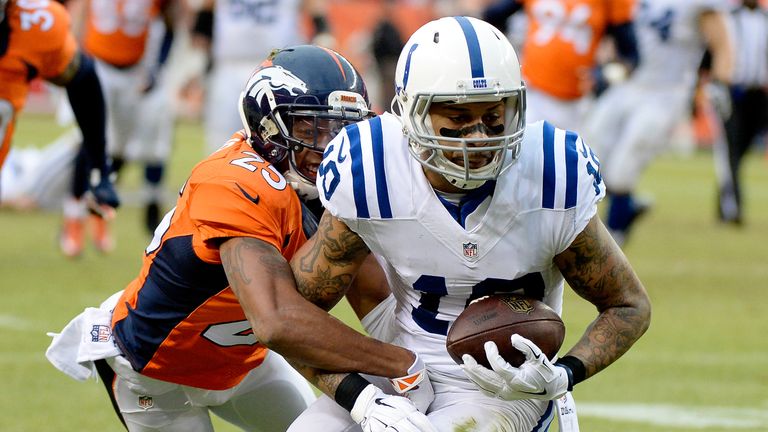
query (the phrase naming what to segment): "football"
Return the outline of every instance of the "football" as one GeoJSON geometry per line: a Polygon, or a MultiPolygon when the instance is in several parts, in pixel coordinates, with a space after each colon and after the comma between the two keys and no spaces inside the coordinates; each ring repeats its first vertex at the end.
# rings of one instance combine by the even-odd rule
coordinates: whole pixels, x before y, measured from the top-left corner
{"type": "Polygon", "coordinates": [[[455,362],[462,364],[461,355],[470,354],[478,363],[490,368],[483,345],[487,341],[494,341],[499,349],[499,354],[513,366],[518,367],[526,360],[524,354],[512,346],[510,340],[511,336],[516,333],[534,342],[550,360],[556,355],[563,342],[565,334],[565,326],[558,314],[551,308],[542,302],[528,297],[508,294],[500,294],[480,298],[472,302],[457,318],[448,331],[446,342],[447,351],[455,362]]]}

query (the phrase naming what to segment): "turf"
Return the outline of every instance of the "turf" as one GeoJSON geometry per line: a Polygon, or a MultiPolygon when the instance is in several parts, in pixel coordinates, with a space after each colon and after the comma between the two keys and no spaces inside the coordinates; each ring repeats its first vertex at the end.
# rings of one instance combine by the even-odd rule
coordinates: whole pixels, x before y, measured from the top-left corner
{"type": "MultiPolygon", "coordinates": [[[[625,250],[652,297],[654,309],[652,328],[628,354],[602,373],[577,386],[575,394],[580,411],[581,430],[591,432],[634,431],[740,431],[749,432],[768,431],[768,321],[764,315],[768,300],[765,291],[768,275],[768,160],[755,151],[745,163],[746,224],[740,228],[716,224],[714,216],[714,174],[710,152],[696,151],[687,155],[667,154],[656,161],[643,178],[640,191],[655,197],[654,210],[640,221],[625,250]]],[[[55,213],[0,211],[0,285],[4,292],[0,308],[0,375],[6,387],[0,394],[0,431],[122,431],[99,381],[76,382],[50,366],[43,354],[50,340],[45,331],[59,331],[71,317],[123,287],[138,271],[142,251],[149,239],[143,231],[141,208],[127,204],[120,211],[116,223],[117,249],[106,257],[89,248],[81,259],[72,261],[60,256],[54,244],[61,216],[55,213]]],[[[168,184],[169,196],[180,186],[192,165],[203,156],[202,131],[198,124],[181,123],[178,130],[168,184]]],[[[15,143],[20,146],[45,144],[61,132],[48,116],[24,115],[19,123],[15,143]]],[[[566,346],[574,342],[594,316],[593,308],[569,292],[565,298],[566,346]]],[[[126,197],[135,196],[139,183],[138,167],[130,167],[120,186],[126,197]]],[[[348,307],[333,311],[346,321],[350,319],[348,307]]],[[[235,431],[234,427],[215,421],[219,431],[235,431]]]]}

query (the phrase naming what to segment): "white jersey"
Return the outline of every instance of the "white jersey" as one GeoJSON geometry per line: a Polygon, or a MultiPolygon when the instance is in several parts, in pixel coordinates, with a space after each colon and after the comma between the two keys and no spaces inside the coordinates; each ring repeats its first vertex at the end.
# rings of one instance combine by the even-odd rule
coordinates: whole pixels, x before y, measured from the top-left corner
{"type": "Polygon", "coordinates": [[[301,0],[275,0],[271,1],[255,0],[216,0],[214,13],[213,56],[215,62],[231,60],[240,61],[248,60],[256,62],[251,65],[253,69],[274,49],[302,43],[299,23],[301,0]]]}
{"type": "Polygon", "coordinates": [[[689,91],[693,89],[697,78],[697,71],[705,50],[705,42],[699,28],[699,17],[704,12],[716,10],[726,11],[728,0],[642,0],[635,19],[640,55],[640,63],[633,72],[630,80],[640,85],[651,87],[660,86],[675,86],[683,87],[689,91]]]}
{"type": "Polygon", "coordinates": [[[560,313],[562,305],[563,277],[553,263],[553,257],[567,248],[596,212],[598,202],[606,193],[598,171],[599,165],[591,151],[575,133],[557,129],[545,121],[527,125],[519,157],[502,175],[474,212],[484,212],[471,229],[464,229],[451,215],[427,181],[420,164],[410,155],[399,118],[387,113],[376,118],[349,126],[328,145],[318,176],[318,185],[323,205],[335,216],[341,219],[363,239],[382,265],[397,302],[396,315],[398,326],[394,342],[417,352],[428,365],[433,380],[474,388],[445,350],[445,338],[450,325],[472,299],[497,292],[523,292],[543,300],[560,313]]]}

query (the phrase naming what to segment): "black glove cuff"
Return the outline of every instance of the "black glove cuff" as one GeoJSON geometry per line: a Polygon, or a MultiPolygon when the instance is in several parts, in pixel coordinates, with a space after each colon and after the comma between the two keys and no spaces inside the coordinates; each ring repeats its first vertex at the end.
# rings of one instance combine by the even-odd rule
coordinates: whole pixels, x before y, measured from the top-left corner
{"type": "Polygon", "coordinates": [[[341,381],[336,390],[334,396],[335,401],[341,406],[351,412],[358,397],[367,386],[371,383],[356,373],[350,373],[341,381]]]}
{"type": "Polygon", "coordinates": [[[567,373],[569,382],[568,387],[568,391],[572,391],[574,386],[582,381],[586,378],[586,370],[582,361],[574,356],[566,356],[556,361],[555,366],[563,367],[567,373]]]}

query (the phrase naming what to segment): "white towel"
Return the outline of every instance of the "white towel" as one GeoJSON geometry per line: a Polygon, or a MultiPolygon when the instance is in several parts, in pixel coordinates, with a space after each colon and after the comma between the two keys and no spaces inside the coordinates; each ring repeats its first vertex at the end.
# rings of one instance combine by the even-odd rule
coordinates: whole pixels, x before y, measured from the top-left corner
{"type": "Polygon", "coordinates": [[[89,307],[70,321],[60,333],[46,333],[54,338],[46,351],[46,357],[55,367],[76,380],[83,381],[97,374],[93,361],[117,356],[122,354],[114,341],[111,328],[112,312],[122,292],[120,291],[111,296],[101,304],[99,308],[89,307]]]}

